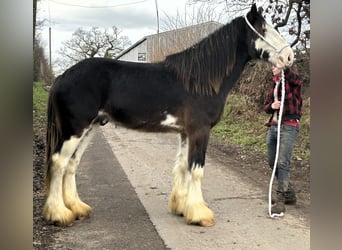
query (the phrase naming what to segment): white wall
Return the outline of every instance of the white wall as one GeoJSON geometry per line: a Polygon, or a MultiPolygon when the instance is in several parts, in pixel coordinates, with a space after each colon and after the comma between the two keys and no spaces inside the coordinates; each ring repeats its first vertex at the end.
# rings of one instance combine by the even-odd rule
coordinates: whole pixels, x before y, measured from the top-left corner
{"type": "MultiPolygon", "coordinates": [[[[145,40],[140,44],[132,49],[127,53],[120,57],[119,60],[125,61],[138,62],[149,62],[147,52],[147,41],[145,40]],[[145,55],[145,61],[139,60],[138,61],[139,54],[140,56],[145,55]]],[[[142,59],[144,58],[139,58],[142,59]]]]}

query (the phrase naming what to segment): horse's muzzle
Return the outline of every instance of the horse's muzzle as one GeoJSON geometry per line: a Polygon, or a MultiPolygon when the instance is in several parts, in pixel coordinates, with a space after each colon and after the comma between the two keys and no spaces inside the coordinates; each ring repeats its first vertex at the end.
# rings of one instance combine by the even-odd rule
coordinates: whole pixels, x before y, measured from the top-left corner
{"type": "Polygon", "coordinates": [[[288,47],[284,49],[279,53],[278,60],[278,62],[282,67],[279,68],[289,67],[293,65],[294,59],[294,53],[291,47],[288,47]]]}

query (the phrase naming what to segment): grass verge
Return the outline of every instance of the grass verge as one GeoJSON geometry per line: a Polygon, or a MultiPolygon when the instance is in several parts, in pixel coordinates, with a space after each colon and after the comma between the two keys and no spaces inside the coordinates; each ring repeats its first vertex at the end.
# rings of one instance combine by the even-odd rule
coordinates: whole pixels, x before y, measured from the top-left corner
{"type": "MultiPolygon", "coordinates": [[[[266,134],[268,128],[264,125],[269,119],[269,115],[267,114],[259,107],[254,106],[248,103],[248,98],[243,95],[237,93],[233,93],[228,96],[227,101],[221,121],[212,129],[212,135],[213,137],[226,143],[237,145],[266,154],[266,134]]],[[[303,161],[304,165],[308,165],[310,157],[310,99],[308,98],[303,101],[303,115],[301,121],[301,126],[294,150],[293,154],[293,158],[297,160],[303,161]]]]}

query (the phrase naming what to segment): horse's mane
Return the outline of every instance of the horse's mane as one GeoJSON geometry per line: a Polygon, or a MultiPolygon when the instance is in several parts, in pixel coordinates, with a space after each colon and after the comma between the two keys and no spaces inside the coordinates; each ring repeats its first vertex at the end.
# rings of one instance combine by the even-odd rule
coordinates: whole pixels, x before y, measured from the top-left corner
{"type": "Polygon", "coordinates": [[[212,95],[213,91],[217,94],[219,91],[224,77],[229,76],[235,64],[238,44],[238,33],[241,32],[242,18],[237,18],[220,28],[210,35],[191,47],[178,53],[167,56],[164,62],[168,68],[174,69],[178,77],[184,85],[184,88],[188,91],[200,95],[212,95]]]}

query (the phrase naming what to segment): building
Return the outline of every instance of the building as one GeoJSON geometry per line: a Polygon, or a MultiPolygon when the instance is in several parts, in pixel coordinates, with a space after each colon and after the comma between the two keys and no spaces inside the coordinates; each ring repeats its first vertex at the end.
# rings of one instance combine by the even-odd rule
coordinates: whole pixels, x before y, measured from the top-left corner
{"type": "Polygon", "coordinates": [[[126,61],[139,62],[154,62],[163,60],[166,56],[171,54],[176,53],[185,49],[196,43],[213,32],[218,28],[223,25],[217,22],[210,21],[205,23],[194,25],[179,29],[169,31],[147,36],[143,38],[137,42],[127,49],[121,52],[115,59],[126,61]]]}

